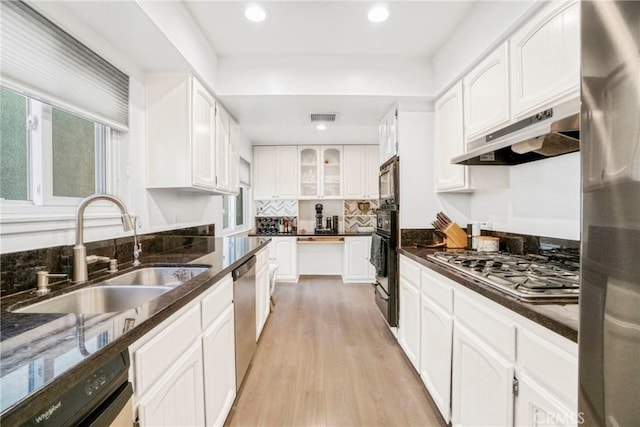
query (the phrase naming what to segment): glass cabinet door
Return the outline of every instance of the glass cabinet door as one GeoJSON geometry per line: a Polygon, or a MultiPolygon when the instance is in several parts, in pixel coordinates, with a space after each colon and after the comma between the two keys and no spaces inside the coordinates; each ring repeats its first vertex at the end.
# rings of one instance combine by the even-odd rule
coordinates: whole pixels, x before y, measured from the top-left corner
{"type": "Polygon", "coordinates": [[[323,147],[322,152],[322,195],[326,198],[334,198],[338,199],[342,197],[342,147],[335,146],[337,147],[323,147]]]}
{"type": "Polygon", "coordinates": [[[300,169],[299,178],[300,185],[299,192],[299,199],[314,199],[319,198],[320,194],[319,181],[319,167],[320,161],[318,148],[314,147],[299,147],[299,165],[300,169]]]}

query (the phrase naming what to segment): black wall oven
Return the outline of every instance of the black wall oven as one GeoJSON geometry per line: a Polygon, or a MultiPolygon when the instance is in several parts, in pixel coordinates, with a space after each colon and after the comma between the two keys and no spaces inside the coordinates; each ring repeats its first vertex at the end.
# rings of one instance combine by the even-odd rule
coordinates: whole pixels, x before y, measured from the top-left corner
{"type": "Polygon", "coordinates": [[[379,178],[379,193],[380,209],[388,209],[397,210],[399,203],[399,156],[394,156],[380,167],[379,178]]]}
{"type": "Polygon", "coordinates": [[[377,228],[372,237],[372,246],[371,261],[376,270],[376,279],[374,284],[375,292],[375,300],[378,307],[390,326],[395,327],[398,323],[398,273],[397,262],[398,232],[398,210],[377,210],[377,228]]]}

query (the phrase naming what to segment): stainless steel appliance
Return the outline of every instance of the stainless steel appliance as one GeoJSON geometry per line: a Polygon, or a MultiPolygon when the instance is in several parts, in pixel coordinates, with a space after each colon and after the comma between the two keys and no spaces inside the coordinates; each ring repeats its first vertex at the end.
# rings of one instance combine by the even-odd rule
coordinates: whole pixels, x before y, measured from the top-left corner
{"type": "Polygon", "coordinates": [[[233,290],[235,338],[236,383],[237,390],[239,390],[253,357],[256,347],[256,297],[255,270],[256,256],[252,257],[232,272],[234,284],[233,290]]]}
{"type": "Polygon", "coordinates": [[[582,42],[582,110],[581,114],[582,156],[582,229],[579,349],[579,415],[586,425],[609,426],[631,426],[640,424],[640,109],[640,1],[600,1],[586,0],[581,2],[582,42]]]}
{"type": "Polygon", "coordinates": [[[479,281],[493,288],[527,302],[540,303],[560,302],[569,303],[577,303],[579,294],[579,255],[575,253],[548,251],[540,255],[514,255],[503,253],[491,253],[467,251],[462,253],[438,252],[426,256],[436,262],[447,266],[463,274],[479,281]]]}
{"type": "Polygon", "coordinates": [[[399,156],[394,156],[381,166],[379,176],[379,200],[381,209],[398,209],[399,203],[399,156]]]}
{"type": "Polygon", "coordinates": [[[2,425],[68,426],[91,426],[134,425],[132,401],[133,389],[131,384],[128,380],[128,373],[130,362],[128,350],[119,354],[101,365],[97,366],[91,375],[85,378],[79,378],[75,384],[71,385],[55,394],[51,394],[50,402],[39,408],[24,408],[17,405],[15,410],[10,410],[3,414],[2,425]]]}
{"type": "Polygon", "coordinates": [[[376,270],[376,279],[373,285],[375,289],[375,300],[378,307],[390,326],[395,327],[398,322],[398,310],[399,306],[398,299],[399,294],[398,289],[398,268],[397,264],[398,260],[397,254],[398,240],[398,211],[394,210],[377,210],[377,226],[376,231],[372,236],[372,249],[370,259],[376,270]]]}

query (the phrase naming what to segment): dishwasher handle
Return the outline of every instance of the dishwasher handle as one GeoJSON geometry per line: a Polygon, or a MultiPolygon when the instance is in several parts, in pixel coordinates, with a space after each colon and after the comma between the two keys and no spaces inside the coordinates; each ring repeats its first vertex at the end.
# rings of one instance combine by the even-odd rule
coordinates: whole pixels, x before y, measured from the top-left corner
{"type": "Polygon", "coordinates": [[[233,281],[237,281],[239,279],[248,272],[255,266],[256,262],[256,258],[257,257],[253,256],[250,258],[244,263],[240,266],[233,270],[232,275],[233,281]]]}

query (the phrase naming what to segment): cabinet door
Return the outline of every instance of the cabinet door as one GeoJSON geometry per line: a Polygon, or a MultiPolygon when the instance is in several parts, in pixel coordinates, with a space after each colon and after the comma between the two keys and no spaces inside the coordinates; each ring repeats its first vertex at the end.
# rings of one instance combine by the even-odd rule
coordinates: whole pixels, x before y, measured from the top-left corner
{"type": "Polygon", "coordinates": [[[487,133],[509,122],[509,109],[508,44],[504,43],[503,45],[487,57],[463,79],[464,99],[464,133],[467,142],[483,136],[487,133]]]}
{"type": "Polygon", "coordinates": [[[208,92],[196,79],[192,79],[193,88],[192,99],[193,104],[192,117],[192,177],[193,185],[205,188],[214,189],[216,182],[215,141],[216,136],[215,123],[215,101],[208,92]]]}
{"type": "Polygon", "coordinates": [[[577,408],[571,409],[551,393],[531,378],[525,374],[520,374],[518,380],[518,396],[516,400],[515,421],[516,426],[530,427],[547,426],[551,425],[556,426],[576,426],[580,419],[577,412],[577,408]]]}
{"type": "Polygon", "coordinates": [[[579,96],[580,78],[580,22],[578,2],[551,2],[510,38],[511,82],[512,109],[515,120],[537,112],[542,108],[546,108],[550,103],[579,96]]]}
{"type": "Polygon", "coordinates": [[[453,318],[451,314],[447,313],[427,297],[422,294],[421,309],[421,351],[420,374],[425,385],[432,397],[441,414],[447,423],[450,421],[451,366],[453,330],[453,318]]]}
{"type": "Polygon", "coordinates": [[[203,335],[204,378],[206,426],[222,426],[225,421],[234,401],[236,393],[235,372],[235,349],[234,326],[234,308],[232,304],[225,309],[203,335]]]}
{"type": "Polygon", "coordinates": [[[142,396],[137,407],[140,426],[204,425],[205,419],[203,383],[203,360],[201,343],[197,342],[185,352],[183,356],[163,375],[163,379],[142,396]]]}
{"type": "Polygon", "coordinates": [[[277,146],[274,166],[275,174],[275,190],[276,198],[281,199],[298,199],[298,150],[296,146],[277,146]]]}
{"type": "Polygon", "coordinates": [[[374,274],[373,267],[369,261],[371,244],[371,237],[345,237],[343,268],[343,280],[346,282],[367,282],[372,283],[374,279],[374,274]]]}
{"type": "Polygon", "coordinates": [[[405,353],[417,371],[420,372],[420,317],[421,313],[420,304],[420,295],[419,284],[414,284],[401,275],[399,282],[399,311],[398,340],[405,353]]]}
{"type": "Polygon", "coordinates": [[[379,150],[378,155],[378,166],[382,165],[388,159],[387,155],[388,130],[389,132],[387,117],[384,117],[380,123],[378,127],[378,142],[379,142],[378,146],[379,150]]]}
{"type": "Polygon", "coordinates": [[[240,159],[239,148],[240,150],[240,133],[238,124],[234,120],[230,118],[230,124],[229,145],[230,149],[229,160],[229,191],[234,194],[238,194],[239,190],[239,181],[240,159]]]}
{"type": "Polygon", "coordinates": [[[435,108],[435,148],[434,152],[435,162],[435,186],[437,191],[444,191],[462,188],[466,186],[467,178],[467,167],[460,165],[451,165],[451,158],[463,153],[465,143],[463,135],[462,85],[460,81],[444,95],[436,101],[435,108]]]}
{"type": "Polygon", "coordinates": [[[342,181],[343,173],[342,174],[343,160],[343,146],[328,146],[326,147],[322,147],[321,156],[321,168],[322,172],[321,181],[321,197],[329,199],[343,199],[342,181]]]}
{"type": "Polygon", "coordinates": [[[296,281],[298,277],[297,270],[297,244],[295,238],[285,237],[273,238],[272,243],[273,257],[278,266],[277,277],[278,280],[289,281],[296,281]]]}
{"type": "Polygon", "coordinates": [[[252,182],[253,192],[255,200],[265,200],[275,198],[275,194],[276,158],[276,154],[275,147],[267,146],[254,146],[253,170],[254,174],[252,182]]]}
{"type": "Polygon", "coordinates": [[[299,153],[299,199],[317,199],[320,194],[320,149],[317,147],[298,147],[299,153]]]}
{"type": "Polygon", "coordinates": [[[379,156],[378,147],[374,145],[365,145],[365,174],[364,197],[368,199],[378,200],[379,196],[379,185],[378,181],[379,171],[379,156]]]}
{"type": "Polygon", "coordinates": [[[256,341],[258,340],[265,324],[269,313],[269,299],[270,295],[269,290],[269,279],[268,275],[269,269],[269,265],[265,264],[257,270],[255,278],[256,282],[256,341]]]}
{"type": "MultiPolygon", "coordinates": [[[[367,177],[367,167],[365,146],[360,145],[344,146],[344,199],[359,199],[366,198],[365,182],[367,177]]],[[[376,167],[377,165],[377,149],[376,151],[376,167]]]]}
{"type": "Polygon", "coordinates": [[[230,118],[227,112],[218,103],[216,106],[216,149],[215,153],[216,163],[216,188],[221,191],[229,191],[231,186],[230,177],[230,118]]]}
{"type": "Polygon", "coordinates": [[[514,376],[512,366],[501,357],[479,338],[458,323],[454,325],[453,359],[452,370],[453,374],[452,391],[452,425],[457,426],[509,426],[513,424],[513,384],[514,376]]]}

